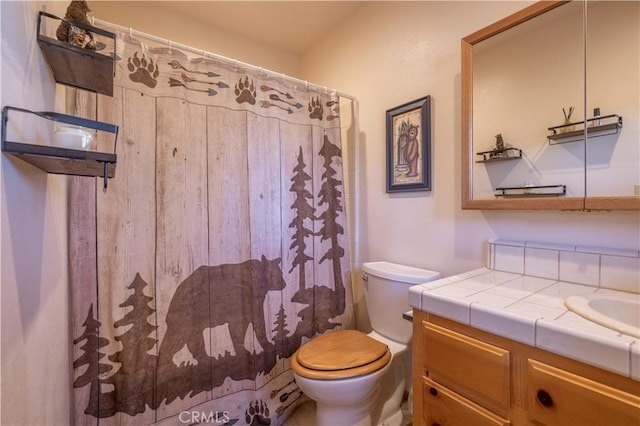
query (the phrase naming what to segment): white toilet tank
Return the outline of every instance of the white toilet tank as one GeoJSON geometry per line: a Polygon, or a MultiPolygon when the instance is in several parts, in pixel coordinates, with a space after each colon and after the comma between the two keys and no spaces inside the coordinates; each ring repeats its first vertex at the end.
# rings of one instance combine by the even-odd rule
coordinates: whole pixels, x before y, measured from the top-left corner
{"type": "Polygon", "coordinates": [[[411,323],[402,317],[403,313],[411,310],[409,303],[409,287],[440,278],[440,273],[433,271],[383,261],[381,262],[368,262],[363,264],[364,293],[369,317],[373,330],[385,337],[403,344],[407,344],[411,341],[412,331],[411,323]]]}

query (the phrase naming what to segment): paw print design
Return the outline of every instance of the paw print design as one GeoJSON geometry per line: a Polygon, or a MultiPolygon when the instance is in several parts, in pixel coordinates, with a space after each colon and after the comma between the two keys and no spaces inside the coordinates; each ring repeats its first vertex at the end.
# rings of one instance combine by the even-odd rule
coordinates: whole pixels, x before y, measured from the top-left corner
{"type": "Polygon", "coordinates": [[[255,403],[252,401],[249,407],[246,411],[246,423],[251,426],[265,426],[271,424],[271,420],[269,417],[269,409],[267,405],[264,401],[260,400],[261,401],[256,400],[255,403]]]}
{"type": "Polygon", "coordinates": [[[322,104],[319,98],[315,97],[316,98],[312,98],[308,106],[308,109],[310,113],[309,116],[311,119],[315,119],[322,120],[323,118],[323,109],[322,104]]]}
{"type": "Polygon", "coordinates": [[[254,105],[256,101],[256,89],[253,80],[248,77],[242,78],[236,83],[234,92],[236,96],[237,103],[242,103],[246,102],[252,105],[254,105]]]}
{"type": "Polygon", "coordinates": [[[158,66],[154,63],[152,59],[147,60],[144,53],[141,58],[138,58],[138,52],[135,52],[133,58],[129,56],[127,67],[131,73],[130,73],[129,77],[131,81],[144,84],[150,88],[155,88],[159,74],[158,66]]]}

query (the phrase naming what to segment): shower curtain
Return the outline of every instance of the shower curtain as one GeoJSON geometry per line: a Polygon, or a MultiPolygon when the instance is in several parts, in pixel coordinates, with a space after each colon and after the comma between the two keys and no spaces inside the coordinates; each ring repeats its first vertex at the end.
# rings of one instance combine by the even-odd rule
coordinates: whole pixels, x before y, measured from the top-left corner
{"type": "MultiPolygon", "coordinates": [[[[339,103],[337,96],[231,63],[205,57],[191,57],[176,48],[150,46],[119,32],[114,97],[76,92],[75,115],[119,125],[116,174],[103,191],[101,179],[72,178],[70,202],[70,269],[73,299],[72,347],[75,424],[281,424],[305,398],[290,372],[289,359],[300,345],[316,335],[355,326],[344,206],[339,103]]],[[[109,150],[113,147],[99,137],[99,150],[109,150]]]]}

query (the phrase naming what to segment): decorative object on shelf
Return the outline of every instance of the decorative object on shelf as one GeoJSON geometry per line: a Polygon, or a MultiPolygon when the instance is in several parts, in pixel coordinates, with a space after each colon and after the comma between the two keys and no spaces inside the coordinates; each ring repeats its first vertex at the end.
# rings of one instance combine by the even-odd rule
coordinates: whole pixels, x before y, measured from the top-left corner
{"type": "Polygon", "coordinates": [[[496,193],[494,197],[499,198],[548,197],[557,197],[566,195],[566,185],[541,185],[525,184],[524,186],[508,187],[500,187],[495,189],[496,193]]]}
{"type": "Polygon", "coordinates": [[[574,110],[574,106],[570,106],[568,112],[563,107],[562,109],[564,117],[564,126],[559,129],[562,133],[574,131],[575,127],[571,121],[571,116],[574,110]]]}
{"type": "Polygon", "coordinates": [[[496,144],[494,149],[489,151],[485,151],[476,153],[476,155],[482,155],[482,160],[475,161],[477,163],[485,163],[497,161],[514,160],[522,158],[522,150],[517,148],[511,147],[505,148],[505,143],[501,133],[495,136],[496,140],[496,144]]]}
{"type": "Polygon", "coordinates": [[[95,132],[83,127],[68,125],[56,125],[53,137],[53,145],[61,148],[76,149],[86,151],[90,150],[95,151],[96,147],[95,145],[96,141],[95,132]]]}
{"type": "Polygon", "coordinates": [[[599,120],[600,114],[600,108],[596,107],[593,111],[593,116],[594,114],[593,121],[592,120],[590,124],[592,126],[599,126],[600,124],[600,118],[599,120]]]}
{"type": "MultiPolygon", "coordinates": [[[[115,34],[90,25],[86,22],[73,21],[73,25],[69,25],[69,32],[72,33],[72,26],[87,33],[83,34],[75,30],[78,37],[82,36],[92,40],[100,52],[77,44],[59,40],[55,38],[64,37],[62,25],[69,22],[46,12],[40,11],[38,16],[37,31],[37,39],[41,49],[56,82],[62,84],[106,95],[113,96],[113,83],[115,72],[115,64],[116,40],[115,34]],[[45,31],[52,27],[43,24],[43,20],[55,20],[62,21],[55,36],[45,31]]],[[[85,2],[71,2],[75,3],[87,3],[85,2]]]]}
{"type": "Polygon", "coordinates": [[[91,25],[86,14],[91,11],[86,1],[71,1],[66,11],[64,18],[59,25],[56,34],[57,39],[71,44],[91,50],[96,50],[96,43],[94,40],[93,33],[80,27],[73,25],[76,21],[87,25],[91,25]]]}
{"type": "MultiPolygon", "coordinates": [[[[623,126],[623,118],[617,114],[611,114],[602,116],[597,115],[592,118],[586,120],[586,132],[588,138],[617,134],[623,126]]],[[[584,140],[585,130],[585,121],[580,121],[547,128],[553,133],[548,136],[549,143],[552,145],[557,144],[584,140]],[[568,126],[575,129],[569,132],[565,130],[568,126]],[[574,128],[577,126],[581,127],[578,129],[574,128]]],[[[595,108],[594,113],[599,112],[599,108],[595,108]]]]}
{"type": "Polygon", "coordinates": [[[422,191],[431,191],[431,136],[430,113],[430,95],[386,111],[387,175],[387,192],[422,191]]]}
{"type": "Polygon", "coordinates": [[[16,156],[48,173],[96,177],[103,177],[105,190],[109,178],[114,177],[117,158],[115,153],[117,138],[118,126],[54,112],[36,112],[20,108],[6,106],[2,108],[1,139],[1,147],[2,151],[16,156]],[[54,122],[62,132],[54,134],[52,138],[55,145],[43,145],[7,140],[10,111],[31,115],[54,122]],[[99,131],[113,134],[113,153],[99,152],[90,150],[94,140],[94,133],[99,131]]]}

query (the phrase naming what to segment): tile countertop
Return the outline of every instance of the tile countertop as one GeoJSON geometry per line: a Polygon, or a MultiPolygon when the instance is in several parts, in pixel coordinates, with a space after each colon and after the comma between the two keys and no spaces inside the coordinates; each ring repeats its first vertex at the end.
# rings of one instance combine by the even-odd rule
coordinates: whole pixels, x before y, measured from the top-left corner
{"type": "Polygon", "coordinates": [[[640,381],[640,340],[617,332],[587,320],[564,307],[564,298],[573,295],[583,295],[597,292],[620,293],[624,292],[488,269],[481,268],[475,270],[411,287],[409,291],[409,304],[414,308],[437,315],[525,344],[542,349],[640,381]]]}

